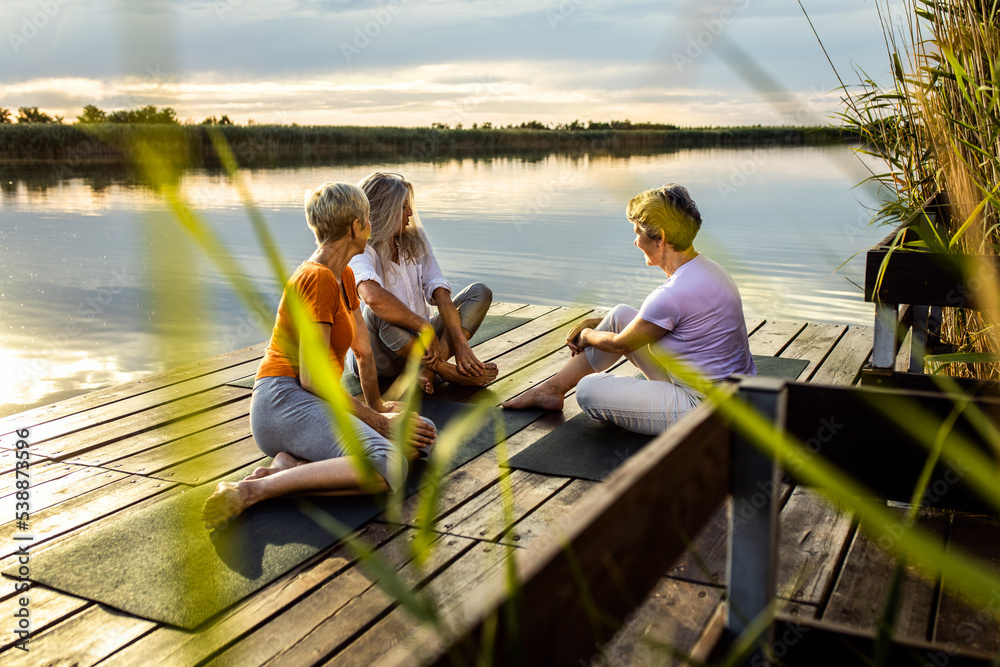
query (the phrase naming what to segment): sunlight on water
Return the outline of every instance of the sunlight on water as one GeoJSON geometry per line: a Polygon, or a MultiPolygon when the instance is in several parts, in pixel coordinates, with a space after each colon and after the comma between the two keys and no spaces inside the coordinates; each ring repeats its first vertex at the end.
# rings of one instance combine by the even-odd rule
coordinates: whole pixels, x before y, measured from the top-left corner
{"type": "MultiPolygon", "coordinates": [[[[866,226],[875,197],[852,187],[865,176],[848,147],[823,148],[692,149],[650,156],[613,157],[471,158],[431,162],[247,170],[247,184],[272,228],[289,270],[311,253],[314,244],[302,212],[303,191],[330,179],[356,182],[376,168],[403,173],[415,184],[418,209],[445,272],[457,290],[475,279],[488,283],[499,301],[610,306],[622,301],[636,306],[666,275],[644,264],[623,211],[629,198],[641,190],[674,181],[688,186],[705,219],[694,247],[727,267],[740,287],[747,317],[871,325],[873,310],[862,301],[863,251],[886,233],[866,226]],[[844,269],[837,267],[861,251],[844,269]]],[[[155,288],[171,289],[178,274],[170,265],[158,274],[169,285],[149,285],[150,272],[142,234],[143,216],[160,207],[148,190],[121,177],[86,174],[34,177],[5,172],[0,199],[0,306],[6,316],[0,329],[0,372],[11,379],[0,394],[0,413],[6,414],[161,370],[151,324],[155,288]]],[[[225,176],[195,170],[184,175],[181,188],[197,208],[207,216],[251,278],[276,306],[278,294],[253,237],[236,191],[225,176]]],[[[264,341],[272,324],[248,317],[216,269],[202,259],[198,273],[204,278],[213,312],[193,355],[208,356],[264,341]]]]}

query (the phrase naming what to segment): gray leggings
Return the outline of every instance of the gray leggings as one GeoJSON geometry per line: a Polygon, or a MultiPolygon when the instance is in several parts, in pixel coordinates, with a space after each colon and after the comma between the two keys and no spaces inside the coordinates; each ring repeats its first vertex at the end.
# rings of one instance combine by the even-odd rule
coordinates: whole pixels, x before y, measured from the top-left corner
{"type": "MultiPolygon", "coordinates": [[[[400,374],[405,368],[406,358],[397,353],[415,337],[414,331],[388,323],[364,304],[362,311],[370,336],[374,360],[378,376],[383,377],[393,377],[400,374]]],[[[452,298],[460,317],[462,328],[474,334],[482,323],[492,303],[492,292],[485,284],[477,282],[469,285],[452,298]]],[[[346,367],[353,375],[358,375],[357,361],[351,350],[347,354],[346,367]]],[[[439,314],[435,314],[430,322],[439,338],[443,334],[444,326],[439,314]]]]}
{"type": "MultiPolygon", "coordinates": [[[[266,377],[255,380],[250,410],[251,429],[256,444],[263,453],[272,457],[283,451],[306,461],[317,461],[348,456],[344,440],[329,411],[329,407],[324,400],[301,387],[298,379],[290,377],[266,377]]],[[[393,443],[356,417],[351,414],[350,419],[365,455],[374,470],[386,480],[395,492],[399,480],[404,479],[407,469],[407,458],[400,455],[393,443]],[[401,471],[402,475],[396,479],[394,471],[401,471]]]]}

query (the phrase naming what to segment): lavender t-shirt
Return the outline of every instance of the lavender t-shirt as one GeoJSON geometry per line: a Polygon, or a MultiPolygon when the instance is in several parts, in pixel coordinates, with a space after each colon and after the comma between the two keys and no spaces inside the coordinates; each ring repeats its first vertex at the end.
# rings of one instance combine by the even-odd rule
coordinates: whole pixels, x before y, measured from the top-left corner
{"type": "Polygon", "coordinates": [[[700,254],[681,266],[667,280],[646,297],[637,316],[668,331],[654,345],[682,358],[699,368],[710,380],[718,380],[734,374],[756,375],[756,369],[749,349],[748,338],[739,291],[731,277],[719,264],[700,254]]]}

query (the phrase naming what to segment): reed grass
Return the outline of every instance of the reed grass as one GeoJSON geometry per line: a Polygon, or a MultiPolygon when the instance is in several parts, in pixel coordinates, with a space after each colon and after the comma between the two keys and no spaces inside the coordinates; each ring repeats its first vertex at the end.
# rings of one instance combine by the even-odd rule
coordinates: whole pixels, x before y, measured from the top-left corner
{"type": "Polygon", "coordinates": [[[337,157],[367,156],[422,160],[432,159],[452,151],[471,150],[490,152],[539,150],[619,152],[623,151],[656,151],[679,147],[785,145],[816,145],[857,138],[850,132],[828,127],[749,127],[648,130],[601,129],[597,130],[465,129],[341,126],[261,125],[246,126],[154,125],[91,123],[81,125],[37,124],[0,124],[0,160],[129,163],[137,161],[134,151],[139,141],[170,141],[181,160],[196,166],[219,164],[210,131],[219,132],[241,164],[337,157]]]}
{"type": "Polygon", "coordinates": [[[943,365],[949,374],[1000,380],[1000,364],[990,361],[1000,349],[996,318],[1000,308],[1000,285],[992,263],[977,258],[997,256],[1000,245],[1000,4],[973,0],[908,0],[905,4],[907,22],[900,28],[894,27],[887,6],[879,8],[892,72],[892,85],[886,89],[862,72],[862,81],[845,95],[844,126],[862,137],[866,147],[862,151],[883,158],[888,169],[869,178],[881,185],[888,198],[875,217],[881,222],[910,225],[918,240],[911,247],[934,251],[958,258],[966,281],[962,287],[981,305],[981,309],[946,308],[942,331],[959,355],[941,359],[965,361],[943,365]]]}

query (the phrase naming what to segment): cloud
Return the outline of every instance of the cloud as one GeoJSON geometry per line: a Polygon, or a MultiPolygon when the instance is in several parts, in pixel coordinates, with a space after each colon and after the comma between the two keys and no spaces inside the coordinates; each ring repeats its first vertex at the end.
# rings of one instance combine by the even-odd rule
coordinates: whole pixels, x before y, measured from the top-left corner
{"type": "MultiPolygon", "coordinates": [[[[783,88],[803,97],[818,97],[838,84],[797,4],[774,0],[669,1],[551,0],[547,2],[466,0],[407,1],[279,0],[263,3],[246,0],[117,0],[12,0],[0,9],[0,31],[25,40],[0,51],[0,106],[37,105],[71,118],[88,102],[110,109],[149,103],[175,107],[183,119],[228,112],[234,119],[273,117],[285,122],[425,125],[457,110],[468,122],[623,118],[693,125],[775,123],[783,112],[755,99],[760,93],[718,47],[727,41],[737,45],[783,88]],[[32,23],[44,6],[55,8],[40,27],[32,23]],[[36,28],[29,40],[22,37],[25,24],[36,28]]],[[[838,67],[850,72],[851,60],[880,64],[885,58],[873,6],[861,0],[805,2],[838,67]]]]}

